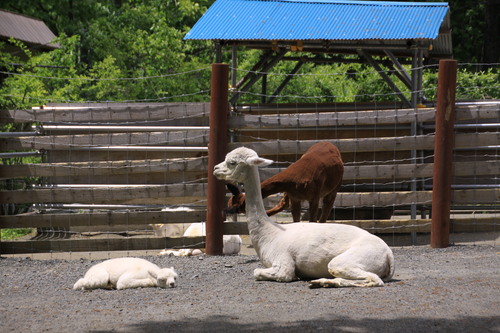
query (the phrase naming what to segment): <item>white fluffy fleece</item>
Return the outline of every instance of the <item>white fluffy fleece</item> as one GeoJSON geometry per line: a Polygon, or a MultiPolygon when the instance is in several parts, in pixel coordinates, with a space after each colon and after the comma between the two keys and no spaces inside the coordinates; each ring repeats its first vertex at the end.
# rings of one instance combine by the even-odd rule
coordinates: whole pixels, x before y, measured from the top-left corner
{"type": "Polygon", "coordinates": [[[102,288],[107,289],[120,289],[153,287],[170,288],[176,287],[176,281],[178,276],[173,267],[169,268],[160,268],[156,265],[144,259],[127,257],[123,258],[110,259],[93,266],[86,272],[85,276],[76,282],[73,289],[78,290],[85,290],[102,288]]]}
{"type": "MultiPolygon", "coordinates": [[[[242,238],[238,235],[223,235],[223,254],[226,255],[237,254],[241,251],[242,238]]],[[[184,233],[183,237],[191,237],[206,236],[206,222],[199,222],[197,223],[193,223],[188,227],[184,233]]],[[[199,249],[192,249],[170,250],[165,249],[158,254],[162,255],[185,256],[193,256],[198,255],[203,253],[203,251],[199,249]]]]}
{"type": "Polygon", "coordinates": [[[258,156],[256,152],[248,148],[240,147],[227,154],[225,161],[214,166],[214,175],[219,179],[234,183],[243,183],[246,191],[246,210],[248,229],[254,248],[264,268],[254,269],[254,277],[258,280],[268,280],[286,282],[302,279],[310,280],[310,287],[366,287],[383,286],[385,281],[390,281],[394,273],[394,257],[392,251],[383,240],[358,227],[332,223],[303,223],[277,224],[267,216],[262,199],[258,167],[269,165],[272,161],[258,156]]]}

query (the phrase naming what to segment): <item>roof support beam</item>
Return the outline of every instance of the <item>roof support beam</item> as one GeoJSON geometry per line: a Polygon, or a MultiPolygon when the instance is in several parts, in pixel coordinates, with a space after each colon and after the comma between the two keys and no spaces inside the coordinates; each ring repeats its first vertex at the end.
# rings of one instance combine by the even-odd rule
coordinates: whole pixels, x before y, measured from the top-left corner
{"type": "Polygon", "coordinates": [[[231,74],[231,88],[235,88],[237,83],[237,74],[236,70],[238,65],[237,58],[237,48],[236,46],[232,46],[232,55],[231,74]]]}
{"type": "Polygon", "coordinates": [[[222,48],[221,44],[219,40],[215,40],[214,42],[215,52],[215,63],[221,63],[222,59],[222,48]]]}
{"type": "Polygon", "coordinates": [[[412,58],[412,73],[411,77],[412,81],[411,98],[411,105],[412,107],[416,107],[418,98],[417,85],[418,87],[418,72],[417,74],[418,68],[418,58],[417,60],[418,54],[418,50],[414,48],[414,54],[412,58]]]}
{"type": "Polygon", "coordinates": [[[412,89],[411,87],[412,95],[412,106],[415,107],[419,104],[426,100],[423,94],[422,88],[423,74],[423,49],[419,48],[415,48],[414,53],[412,60],[412,89]]]}
{"type": "Polygon", "coordinates": [[[424,63],[423,62],[424,54],[424,50],[420,48],[419,48],[417,53],[418,57],[418,63],[417,61],[418,67],[417,71],[418,75],[417,85],[418,97],[417,102],[422,104],[422,101],[426,101],[423,90],[423,67],[424,63]]]}
{"type": "Polygon", "coordinates": [[[256,75],[255,72],[259,70],[258,69],[262,67],[265,62],[272,57],[272,51],[269,50],[262,54],[259,61],[255,64],[252,68],[241,80],[237,82],[234,88],[238,89],[247,81],[248,81],[256,75]]]}
{"type": "Polygon", "coordinates": [[[388,64],[392,67],[394,65],[395,74],[412,92],[416,92],[417,96],[414,105],[428,101],[423,94],[422,88],[423,72],[423,50],[419,48],[415,53],[412,59],[412,73],[416,73],[417,76],[415,82],[413,82],[410,76],[399,61],[394,55],[391,51],[387,50],[385,52],[388,57],[392,62],[388,64]]]}
{"type": "Polygon", "coordinates": [[[384,50],[385,53],[391,61],[394,66],[396,71],[395,73],[402,82],[410,89],[412,89],[411,80],[410,75],[409,75],[401,64],[391,51],[387,50],[384,50]]]}
{"type": "Polygon", "coordinates": [[[359,55],[367,60],[369,64],[373,66],[377,72],[381,75],[382,78],[397,95],[402,101],[405,104],[409,107],[411,107],[411,103],[408,100],[391,79],[375,60],[367,53],[362,49],[358,49],[357,51],[359,55]]]}
{"type": "MultiPolygon", "coordinates": [[[[263,62],[260,71],[256,69],[257,73],[248,73],[253,74],[250,79],[248,75],[244,78],[249,78],[248,83],[236,92],[230,99],[230,103],[233,104],[239,99],[244,92],[249,91],[252,86],[262,77],[265,75],[268,70],[272,68],[275,64],[279,62],[288,51],[288,50],[284,49],[280,49],[276,55],[270,59],[267,63],[263,62]]],[[[237,87],[241,86],[238,83],[237,87]]],[[[258,62],[261,63],[262,61],[258,62]]]]}
{"type": "MultiPolygon", "coordinates": [[[[347,64],[356,63],[365,64],[369,63],[365,60],[360,58],[355,59],[353,58],[346,58],[338,56],[333,56],[326,58],[317,58],[305,56],[288,56],[281,59],[284,61],[303,61],[304,63],[325,64],[342,63],[347,64]]],[[[400,64],[412,64],[406,60],[402,60],[404,61],[399,61],[400,64]]],[[[388,60],[383,63],[388,62],[390,61],[388,60]]],[[[328,52],[324,54],[329,54],[328,52]]]]}
{"type": "MultiPolygon", "coordinates": [[[[356,49],[370,50],[370,54],[384,56],[386,50],[390,50],[397,57],[413,57],[413,50],[407,46],[413,43],[416,41],[406,40],[404,41],[386,41],[382,42],[370,41],[363,41],[356,43],[350,43],[323,41],[304,41],[302,52],[306,52],[330,54],[357,54],[356,49]]],[[[284,48],[291,50],[291,44],[281,40],[277,45],[267,41],[228,41],[223,44],[229,46],[239,46],[252,49],[270,50],[275,47],[284,48]]],[[[432,56],[433,59],[437,59],[446,57],[450,57],[450,55],[446,53],[437,53],[437,51],[433,51],[432,56]]],[[[420,47],[427,48],[430,46],[422,44],[423,42],[418,41],[420,47]]]]}

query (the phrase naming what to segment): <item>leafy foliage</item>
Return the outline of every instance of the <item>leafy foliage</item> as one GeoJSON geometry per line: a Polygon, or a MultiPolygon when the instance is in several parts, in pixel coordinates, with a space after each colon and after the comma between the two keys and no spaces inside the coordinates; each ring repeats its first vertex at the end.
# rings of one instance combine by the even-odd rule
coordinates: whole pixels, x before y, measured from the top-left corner
{"type": "MultiPolygon", "coordinates": [[[[39,18],[58,34],[59,49],[44,53],[33,52],[19,41],[10,41],[23,51],[16,56],[0,51],[0,67],[3,71],[14,74],[5,77],[0,88],[0,108],[27,108],[49,102],[120,101],[207,101],[211,72],[197,70],[208,67],[213,61],[214,51],[211,43],[207,41],[182,41],[185,34],[215,0],[117,0],[107,1],[25,0],[22,4],[13,0],[4,0],[0,6],[5,9],[39,18]],[[187,73],[180,77],[175,73],[187,73]]],[[[397,99],[373,68],[359,64],[347,64],[321,65],[306,63],[280,94],[276,102],[332,102],[393,100],[397,99]]],[[[484,25],[484,5],[471,0],[464,1],[450,0],[455,55],[460,61],[475,62],[481,60],[484,25]]],[[[469,98],[487,98],[498,97],[498,89],[493,88],[498,75],[494,70],[477,71],[471,68],[459,72],[460,87],[472,85],[477,89],[464,89],[457,95],[469,98]]],[[[268,75],[268,93],[275,91],[296,64],[292,62],[282,62],[272,69],[273,75],[268,75]]],[[[256,50],[239,52],[239,69],[250,70],[262,53],[256,50]]],[[[431,96],[435,87],[436,73],[431,69],[424,74],[424,85],[431,96]]],[[[260,87],[254,86],[241,102],[260,102],[260,87]]],[[[410,97],[406,87],[399,83],[397,87],[410,97]]],[[[224,61],[229,62],[230,53],[226,51],[224,61]]]]}
{"type": "Polygon", "coordinates": [[[1,229],[0,232],[0,240],[12,240],[26,235],[32,233],[34,229],[26,228],[16,228],[14,229],[1,229]]]}

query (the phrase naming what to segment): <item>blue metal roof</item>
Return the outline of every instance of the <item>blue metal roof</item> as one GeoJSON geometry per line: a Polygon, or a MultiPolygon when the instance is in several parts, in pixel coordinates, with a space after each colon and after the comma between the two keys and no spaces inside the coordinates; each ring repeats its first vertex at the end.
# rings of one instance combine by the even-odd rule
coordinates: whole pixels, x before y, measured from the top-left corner
{"type": "Polygon", "coordinates": [[[366,1],[302,0],[269,0],[265,1],[257,0],[216,0],[213,4],[185,36],[185,40],[199,39],[204,40],[367,40],[434,39],[438,37],[440,27],[448,11],[448,3],[366,1]]]}

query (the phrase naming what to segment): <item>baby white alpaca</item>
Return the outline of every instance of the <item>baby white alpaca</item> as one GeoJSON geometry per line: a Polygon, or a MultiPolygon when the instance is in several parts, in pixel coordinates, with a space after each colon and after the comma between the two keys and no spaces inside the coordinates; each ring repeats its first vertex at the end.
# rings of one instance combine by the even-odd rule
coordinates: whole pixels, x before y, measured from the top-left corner
{"type": "Polygon", "coordinates": [[[254,277],[258,280],[272,280],[282,282],[289,282],[300,278],[310,280],[310,287],[364,287],[383,286],[384,282],[392,278],[394,271],[394,258],[391,250],[384,241],[364,230],[353,226],[330,223],[304,223],[276,224],[267,216],[262,199],[260,181],[257,167],[269,165],[272,161],[259,157],[255,151],[244,147],[240,147],[227,154],[225,161],[214,166],[214,175],[219,179],[235,183],[243,183],[246,190],[246,210],[248,227],[252,243],[264,268],[254,269],[254,277]]]}
{"type": "Polygon", "coordinates": [[[107,289],[115,289],[141,288],[150,287],[171,288],[176,287],[176,281],[178,276],[173,267],[169,268],[160,268],[156,265],[144,259],[138,258],[117,258],[107,260],[93,266],[86,272],[85,276],[76,282],[73,289],[78,290],[85,290],[102,288],[107,289]]]}
{"type": "MultiPolygon", "coordinates": [[[[223,255],[237,254],[240,252],[242,241],[240,235],[223,235],[223,255]]],[[[198,223],[193,223],[188,227],[184,233],[184,237],[191,237],[206,236],[206,226],[205,222],[200,222],[198,223]]],[[[162,250],[159,255],[189,256],[198,255],[204,253],[199,249],[182,249],[178,250],[162,250]]]]}

